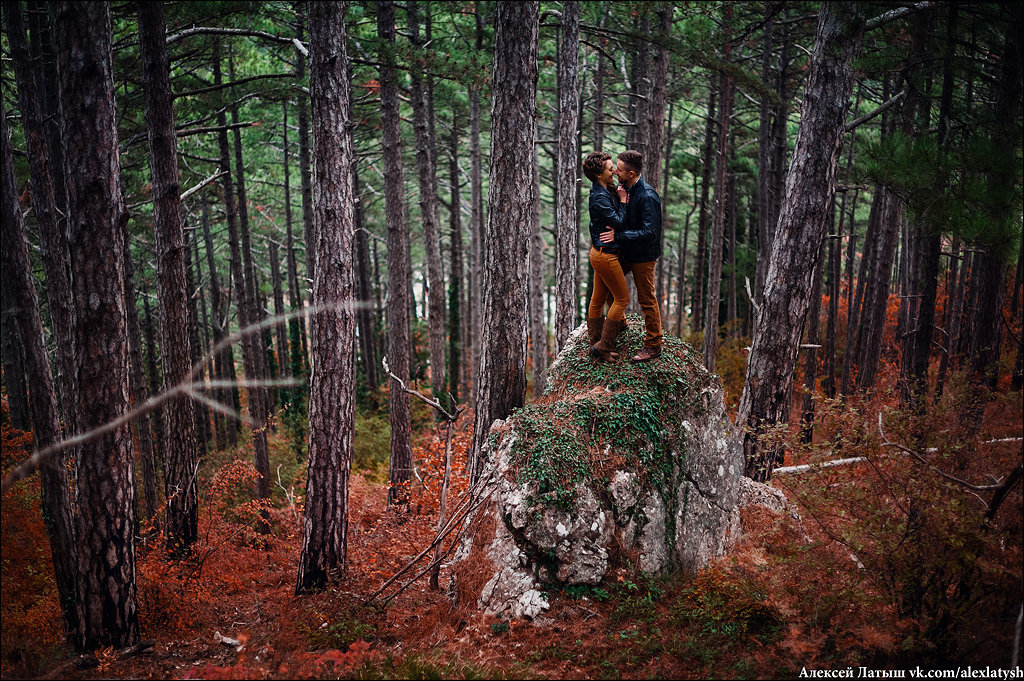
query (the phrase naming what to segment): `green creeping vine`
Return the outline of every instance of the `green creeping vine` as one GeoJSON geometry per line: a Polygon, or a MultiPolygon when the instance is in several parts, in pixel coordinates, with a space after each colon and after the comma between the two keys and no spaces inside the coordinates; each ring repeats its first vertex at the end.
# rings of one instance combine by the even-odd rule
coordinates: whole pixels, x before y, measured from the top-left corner
{"type": "MultiPolygon", "coordinates": [[[[662,357],[645,364],[603,364],[591,359],[586,342],[577,343],[549,376],[549,385],[541,404],[528,404],[512,415],[519,437],[512,450],[517,484],[535,480],[539,485],[535,501],[541,506],[573,510],[576,485],[585,484],[599,494],[616,468],[637,472],[642,483],[660,490],[667,507],[674,511],[673,451],[681,451],[684,434],[678,431],[683,417],[702,409],[699,394],[709,379],[699,368],[699,360],[695,350],[676,337],[664,337],[662,357]],[[606,445],[612,445],[606,456],[606,445]]],[[[620,353],[627,357],[640,350],[644,327],[639,315],[631,315],[629,329],[619,341],[620,353]]]]}

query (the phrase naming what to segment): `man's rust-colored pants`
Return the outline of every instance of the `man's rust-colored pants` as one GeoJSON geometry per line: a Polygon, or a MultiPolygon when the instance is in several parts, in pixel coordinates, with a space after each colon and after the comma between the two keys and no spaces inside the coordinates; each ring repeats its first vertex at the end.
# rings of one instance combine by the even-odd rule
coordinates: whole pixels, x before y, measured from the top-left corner
{"type": "Polygon", "coordinates": [[[637,293],[637,300],[643,313],[645,321],[645,335],[643,344],[644,348],[660,348],[662,341],[662,329],[660,315],[660,309],[655,290],[655,271],[657,260],[640,263],[622,263],[623,272],[632,272],[637,293]]]}

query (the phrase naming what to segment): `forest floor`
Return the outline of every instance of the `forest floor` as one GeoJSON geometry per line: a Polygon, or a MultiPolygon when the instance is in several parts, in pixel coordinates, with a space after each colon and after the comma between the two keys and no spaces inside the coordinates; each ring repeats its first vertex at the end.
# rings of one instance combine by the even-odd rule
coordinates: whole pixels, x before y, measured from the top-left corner
{"type": "MultiPolygon", "coordinates": [[[[774,480],[793,503],[793,514],[778,515],[758,506],[743,510],[743,534],[734,551],[698,574],[651,578],[625,564],[615,569],[601,586],[550,592],[550,610],[534,622],[502,620],[479,613],[471,602],[455,604],[445,593],[449,571],[441,569],[440,590],[431,590],[424,576],[385,605],[365,599],[431,540],[436,523],[437,467],[444,445],[427,423],[414,445],[425,484],[415,486],[409,514],[388,512],[380,467],[352,475],[348,567],[342,579],[322,593],[296,596],[294,590],[301,536],[295,491],[304,489],[304,466],[298,465],[285,427],[271,435],[272,469],[278,471],[270,537],[253,533],[255,506],[249,502],[253,471],[244,448],[211,454],[203,460],[199,544],[191,561],[171,563],[153,534],[139,546],[138,572],[141,636],[154,644],[142,654],[127,657],[111,649],[76,658],[63,642],[38,504],[38,477],[3,496],[2,678],[793,678],[806,669],[948,667],[958,664],[1009,667],[1022,589],[1022,501],[1019,483],[988,526],[981,519],[991,492],[972,492],[880,446],[873,416],[875,405],[823,407],[821,418],[832,439],[790,449],[786,464],[837,457],[828,447],[845,446],[842,456],[868,455],[869,462],[774,480]],[[918,504],[925,522],[910,541],[904,506],[918,504]]],[[[1020,435],[1023,411],[1020,392],[1003,391],[987,402],[983,429],[969,440],[946,421],[939,447],[942,458],[929,460],[954,470],[958,478],[977,481],[1005,475],[1020,458],[1021,442],[971,444],[1020,435]]],[[[3,469],[24,457],[31,436],[3,427],[3,469]]],[[[455,459],[468,448],[471,417],[464,416],[455,438],[455,459]]],[[[892,433],[910,432],[897,422],[892,433]]]]}

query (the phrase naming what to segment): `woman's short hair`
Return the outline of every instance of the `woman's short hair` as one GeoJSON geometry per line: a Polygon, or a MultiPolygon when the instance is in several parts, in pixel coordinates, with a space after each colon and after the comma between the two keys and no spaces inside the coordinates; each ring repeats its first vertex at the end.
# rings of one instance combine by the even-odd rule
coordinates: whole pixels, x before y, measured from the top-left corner
{"type": "Polygon", "coordinates": [[[605,162],[612,158],[609,153],[602,151],[595,151],[588,154],[585,158],[582,165],[584,175],[592,182],[596,182],[598,177],[603,171],[605,166],[605,162]]]}
{"type": "Polygon", "coordinates": [[[643,168],[643,157],[641,153],[635,150],[626,150],[618,155],[618,159],[627,165],[633,170],[638,173],[641,173],[643,168]]]}

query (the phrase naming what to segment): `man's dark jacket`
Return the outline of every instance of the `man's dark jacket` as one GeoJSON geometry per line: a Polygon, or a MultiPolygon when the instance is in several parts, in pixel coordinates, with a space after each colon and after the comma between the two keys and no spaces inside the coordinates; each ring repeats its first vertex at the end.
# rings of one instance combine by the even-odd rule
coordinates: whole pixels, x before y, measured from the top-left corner
{"type": "Polygon", "coordinates": [[[620,256],[621,261],[638,263],[654,261],[662,255],[661,235],[662,231],[660,198],[655,190],[640,176],[629,190],[629,199],[626,209],[625,228],[621,231],[617,229],[615,238],[621,249],[620,256]]]}
{"type": "Polygon", "coordinates": [[[603,244],[600,239],[600,234],[610,228],[616,230],[616,234],[625,227],[626,205],[620,202],[617,194],[614,194],[601,184],[595,182],[592,186],[589,199],[590,233],[593,247],[598,248],[604,246],[606,252],[613,253],[620,251],[618,242],[611,244],[603,244]]]}

